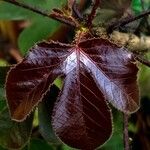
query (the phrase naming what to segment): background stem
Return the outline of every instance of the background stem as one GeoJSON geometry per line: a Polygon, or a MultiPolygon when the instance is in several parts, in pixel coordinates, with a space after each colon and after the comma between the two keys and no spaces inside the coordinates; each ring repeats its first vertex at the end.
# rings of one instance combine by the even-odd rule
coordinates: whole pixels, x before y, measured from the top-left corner
{"type": "Polygon", "coordinates": [[[117,19],[117,21],[110,24],[107,29],[108,33],[112,33],[112,31],[119,27],[125,26],[125,25],[129,24],[129,23],[142,18],[150,14],[150,10],[146,10],[148,11],[145,11],[138,15],[137,16],[129,17],[124,18],[119,21],[117,19]]]}
{"type": "Polygon", "coordinates": [[[124,113],[123,112],[124,124],[124,139],[123,137],[124,141],[124,150],[130,150],[129,144],[129,140],[128,129],[128,115],[124,113]]]}
{"type": "Polygon", "coordinates": [[[8,3],[10,3],[14,5],[18,6],[31,11],[41,15],[45,17],[49,17],[47,18],[53,19],[67,25],[72,26],[72,24],[68,24],[70,23],[63,20],[57,18],[52,14],[50,14],[41,10],[38,8],[33,7],[23,3],[21,3],[15,0],[2,0],[8,3]]]}

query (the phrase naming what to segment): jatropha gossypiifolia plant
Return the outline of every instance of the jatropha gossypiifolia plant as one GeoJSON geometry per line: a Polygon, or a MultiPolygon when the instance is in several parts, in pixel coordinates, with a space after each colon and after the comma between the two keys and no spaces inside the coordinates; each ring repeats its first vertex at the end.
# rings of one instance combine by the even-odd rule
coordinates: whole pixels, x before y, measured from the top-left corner
{"type": "Polygon", "coordinates": [[[11,118],[16,121],[22,122],[21,121],[25,120],[38,103],[42,101],[43,97],[47,92],[57,77],[64,77],[64,83],[54,107],[52,115],[52,125],[56,134],[63,142],[72,147],[87,150],[92,150],[106,142],[112,134],[112,118],[111,111],[108,105],[109,103],[124,113],[129,114],[135,112],[139,107],[139,89],[137,83],[137,75],[138,69],[136,63],[135,54],[129,52],[126,48],[121,47],[107,39],[94,36],[92,30],[92,21],[95,16],[97,7],[99,7],[100,0],[95,0],[95,4],[89,16],[83,17],[78,10],[75,1],[70,1],[68,9],[64,12],[55,8],[49,16],[55,19],[70,25],[75,28],[76,32],[74,40],[71,44],[66,44],[53,41],[43,41],[36,44],[31,49],[28,55],[24,58],[22,62],[13,67],[8,74],[6,85],[6,93],[8,105],[10,110],[11,118]]]}

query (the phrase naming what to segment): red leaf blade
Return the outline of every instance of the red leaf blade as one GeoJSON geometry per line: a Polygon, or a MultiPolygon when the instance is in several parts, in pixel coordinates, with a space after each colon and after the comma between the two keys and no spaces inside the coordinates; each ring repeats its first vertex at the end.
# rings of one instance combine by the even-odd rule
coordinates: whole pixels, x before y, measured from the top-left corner
{"type": "Polygon", "coordinates": [[[127,52],[125,48],[121,48],[116,45],[105,39],[91,39],[84,42],[81,42],[79,45],[82,52],[81,52],[83,56],[83,62],[91,73],[94,80],[97,84],[99,88],[109,102],[118,109],[126,113],[131,113],[135,111],[139,108],[139,91],[137,83],[137,75],[138,69],[133,58],[131,53],[127,52]]]}
{"type": "Polygon", "coordinates": [[[53,42],[48,43],[44,42],[41,42],[33,47],[29,53],[29,55],[19,64],[16,67],[12,68],[7,77],[6,90],[7,99],[9,106],[12,119],[16,120],[17,121],[23,121],[32,110],[42,99],[43,94],[47,91],[50,85],[54,81],[57,76],[62,74],[62,69],[61,71],[60,67],[67,56],[70,52],[69,50],[70,46],[69,45],[61,44],[53,42]]]}
{"type": "Polygon", "coordinates": [[[110,110],[109,109],[105,101],[105,99],[102,93],[100,92],[89,73],[85,70],[83,66],[81,68],[81,63],[80,66],[80,71],[78,67],[78,66],[68,73],[65,79],[64,86],[54,110],[53,115],[53,127],[58,137],[64,142],[70,146],[75,148],[82,149],[94,149],[105,142],[110,136],[112,131],[112,127],[110,110]]]}

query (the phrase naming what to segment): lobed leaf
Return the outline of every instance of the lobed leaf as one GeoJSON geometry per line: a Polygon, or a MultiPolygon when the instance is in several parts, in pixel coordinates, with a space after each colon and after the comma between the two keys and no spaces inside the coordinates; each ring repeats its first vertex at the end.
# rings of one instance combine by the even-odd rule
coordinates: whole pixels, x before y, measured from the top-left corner
{"type": "Polygon", "coordinates": [[[125,48],[119,47],[106,39],[96,38],[83,41],[78,40],[78,43],[72,45],[59,43],[51,41],[52,42],[42,42],[35,45],[31,50],[26,58],[22,62],[12,69],[8,75],[6,86],[6,90],[7,98],[12,118],[18,121],[22,121],[42,99],[42,98],[56,78],[59,76],[64,76],[64,84],[53,110],[52,124],[56,134],[61,140],[70,146],[81,149],[94,149],[105,142],[110,137],[112,130],[111,112],[107,104],[108,101],[117,108],[126,113],[131,113],[137,110],[139,106],[139,92],[137,82],[137,75],[138,69],[132,56],[132,53],[128,52],[125,48]]]}

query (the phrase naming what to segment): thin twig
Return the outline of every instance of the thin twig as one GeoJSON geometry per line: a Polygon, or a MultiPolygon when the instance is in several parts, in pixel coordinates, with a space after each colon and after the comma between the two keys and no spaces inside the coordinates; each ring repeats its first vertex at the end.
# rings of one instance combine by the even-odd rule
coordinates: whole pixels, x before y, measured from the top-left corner
{"type": "Polygon", "coordinates": [[[129,144],[129,140],[128,129],[128,115],[124,113],[123,112],[124,122],[124,150],[130,150],[129,144]]]}
{"type": "Polygon", "coordinates": [[[150,61],[147,60],[140,55],[136,54],[133,54],[135,59],[141,63],[147,66],[148,67],[150,67],[150,61]]]}
{"type": "Polygon", "coordinates": [[[129,23],[142,18],[150,14],[150,10],[148,10],[141,13],[141,14],[137,16],[124,18],[119,21],[118,20],[115,22],[109,25],[107,29],[108,33],[112,33],[113,30],[119,27],[125,26],[125,25],[129,24],[129,23]]]}
{"type": "Polygon", "coordinates": [[[96,11],[98,8],[100,4],[100,0],[95,0],[95,2],[91,12],[89,16],[88,17],[87,26],[90,27],[92,26],[92,22],[96,15],[96,11]]]}
{"type": "Polygon", "coordinates": [[[38,8],[33,7],[23,3],[21,3],[15,0],[2,0],[8,3],[10,3],[14,5],[18,6],[31,11],[41,15],[49,18],[52,19],[56,20],[67,25],[71,26],[73,25],[68,23],[70,22],[64,22],[66,21],[56,18],[54,18],[56,17],[43,11],[38,9],[38,8]]]}

